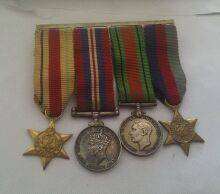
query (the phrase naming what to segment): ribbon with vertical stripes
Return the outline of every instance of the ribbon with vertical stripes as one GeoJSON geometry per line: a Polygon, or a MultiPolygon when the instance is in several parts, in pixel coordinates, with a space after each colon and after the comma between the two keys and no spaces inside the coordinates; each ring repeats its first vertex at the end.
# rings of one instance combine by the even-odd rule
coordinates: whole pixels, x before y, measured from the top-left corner
{"type": "Polygon", "coordinates": [[[51,160],[56,157],[66,159],[70,159],[63,147],[64,143],[70,139],[72,135],[70,134],[64,134],[56,132],[55,127],[55,121],[60,117],[72,94],[74,89],[74,76],[73,49],[73,30],[67,29],[49,28],[51,29],[38,29],[35,33],[35,59],[34,82],[34,100],[39,106],[42,112],[50,122],[49,127],[43,131],[37,131],[33,129],[28,129],[29,134],[35,143],[29,147],[23,155],[39,156],[44,170],[51,160]]]}
{"type": "Polygon", "coordinates": [[[76,112],[114,112],[116,107],[115,100],[115,96],[113,86],[113,67],[112,60],[111,47],[109,35],[108,28],[104,27],[78,27],[74,29],[74,54],[76,69],[77,90],[76,94],[77,102],[76,112]]]}
{"type": "Polygon", "coordinates": [[[146,115],[144,111],[141,110],[141,106],[154,106],[156,103],[151,77],[149,64],[146,52],[144,33],[143,29],[141,25],[130,25],[126,26],[120,26],[110,27],[110,31],[114,54],[114,58],[115,76],[118,89],[119,99],[119,104],[129,106],[135,105],[136,108],[127,119],[124,120],[120,126],[119,133],[122,144],[127,151],[137,156],[147,156],[152,154],[160,147],[162,138],[162,133],[156,121],[146,115]]]}
{"type": "Polygon", "coordinates": [[[173,106],[178,105],[181,101],[185,93],[186,89],[186,79],[180,63],[178,49],[178,44],[176,27],[171,24],[157,24],[153,25],[148,25],[144,26],[144,30],[146,42],[146,50],[148,57],[151,69],[151,73],[154,87],[156,95],[163,103],[166,102],[173,106]]]}
{"type": "Polygon", "coordinates": [[[145,46],[144,32],[142,26],[138,25],[134,26],[130,25],[131,26],[120,26],[110,27],[110,33],[112,42],[114,63],[114,69],[120,103],[155,103],[155,97],[150,74],[150,69],[146,53],[145,46]]]}
{"type": "Polygon", "coordinates": [[[204,141],[194,130],[195,124],[196,126],[197,119],[184,119],[178,110],[181,102],[186,90],[186,79],[180,63],[179,55],[178,50],[178,44],[176,27],[172,24],[157,24],[153,25],[148,25],[144,26],[145,35],[147,52],[151,68],[151,72],[153,80],[153,84],[155,89],[156,94],[160,101],[169,107],[173,112],[173,117],[172,121],[160,121],[161,125],[169,132],[165,141],[165,145],[175,144],[179,144],[182,149],[187,156],[189,153],[190,143],[194,142],[198,142],[203,143],[204,141]]]}
{"type": "Polygon", "coordinates": [[[74,72],[73,49],[73,29],[58,29],[52,28],[50,29],[44,29],[36,31],[35,38],[35,61],[34,84],[34,97],[35,101],[40,107],[42,112],[47,114],[47,116],[51,118],[55,118],[59,117],[62,113],[70,98],[73,93],[74,87],[74,72]]]}

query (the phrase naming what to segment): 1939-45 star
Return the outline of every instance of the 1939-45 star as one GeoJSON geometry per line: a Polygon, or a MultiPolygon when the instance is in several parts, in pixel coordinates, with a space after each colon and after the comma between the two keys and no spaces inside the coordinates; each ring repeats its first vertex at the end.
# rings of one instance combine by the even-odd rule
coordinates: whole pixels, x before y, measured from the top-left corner
{"type": "Polygon", "coordinates": [[[41,132],[32,129],[28,129],[29,134],[32,139],[33,139],[34,143],[33,145],[29,147],[23,155],[28,155],[39,156],[41,160],[43,168],[44,169],[46,168],[49,163],[53,158],[58,157],[66,159],[70,159],[69,158],[67,154],[63,148],[64,143],[70,139],[72,135],[73,134],[62,134],[55,131],[55,128],[50,126],[50,127],[45,130],[41,132]]]}
{"type": "Polygon", "coordinates": [[[173,119],[171,122],[167,121],[160,121],[161,125],[168,131],[168,135],[166,141],[165,140],[165,145],[175,144],[179,144],[180,146],[188,157],[190,145],[191,142],[198,142],[203,143],[204,141],[194,130],[195,125],[197,121],[197,119],[184,119],[179,112],[177,108],[173,110],[174,114],[173,119]]]}

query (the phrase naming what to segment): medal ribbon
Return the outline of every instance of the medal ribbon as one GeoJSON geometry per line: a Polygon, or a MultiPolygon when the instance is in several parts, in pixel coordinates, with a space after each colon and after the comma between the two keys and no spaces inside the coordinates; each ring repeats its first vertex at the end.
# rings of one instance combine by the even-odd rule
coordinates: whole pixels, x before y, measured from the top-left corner
{"type": "Polygon", "coordinates": [[[163,103],[168,102],[169,104],[174,106],[180,103],[185,93],[186,89],[186,79],[180,63],[178,49],[178,44],[176,27],[171,24],[157,24],[153,25],[148,25],[144,26],[147,53],[150,64],[152,77],[156,95],[163,103]]]}
{"type": "Polygon", "coordinates": [[[144,33],[143,28],[139,25],[135,26],[129,25],[131,26],[120,26],[110,27],[110,33],[112,42],[114,62],[114,69],[118,92],[119,98],[120,103],[155,103],[155,97],[152,84],[149,65],[146,53],[145,44],[144,33]]]}
{"type": "Polygon", "coordinates": [[[77,85],[77,104],[76,111],[83,112],[111,112],[115,111],[115,96],[113,86],[113,67],[112,60],[111,47],[109,35],[108,28],[104,27],[78,27],[74,29],[74,52],[76,69],[77,85]]]}
{"type": "Polygon", "coordinates": [[[64,109],[67,104],[70,97],[73,93],[74,87],[74,74],[73,51],[73,30],[67,29],[49,28],[51,29],[40,29],[35,32],[35,60],[34,83],[34,99],[36,103],[40,106],[41,110],[44,114],[50,118],[55,118],[59,117],[62,113],[64,109]]]}

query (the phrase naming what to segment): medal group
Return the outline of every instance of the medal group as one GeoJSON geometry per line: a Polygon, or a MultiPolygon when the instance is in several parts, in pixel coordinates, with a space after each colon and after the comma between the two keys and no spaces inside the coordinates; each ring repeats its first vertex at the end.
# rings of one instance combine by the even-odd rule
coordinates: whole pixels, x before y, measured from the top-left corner
{"type": "Polygon", "coordinates": [[[55,123],[61,117],[66,106],[75,94],[76,100],[76,106],[71,113],[73,117],[90,117],[91,121],[85,129],[81,131],[76,140],[74,148],[76,156],[81,165],[90,170],[96,172],[106,171],[117,164],[121,151],[121,145],[130,153],[137,156],[146,157],[156,152],[162,143],[163,133],[159,122],[168,133],[164,145],[178,144],[188,156],[191,142],[205,142],[194,130],[197,119],[184,119],[178,110],[186,90],[186,79],[179,60],[177,32],[173,20],[166,21],[138,22],[59,25],[43,25],[37,26],[35,34],[35,59],[34,82],[34,100],[49,122],[49,127],[45,130],[40,132],[33,129],[27,129],[34,144],[27,149],[24,155],[32,155],[40,157],[44,170],[51,160],[56,157],[67,159],[69,158],[63,147],[72,135],[60,133],[55,130],[55,123]],[[102,117],[117,116],[119,112],[119,107],[135,107],[129,117],[123,121],[119,129],[119,138],[114,131],[103,124],[102,117]],[[173,121],[156,121],[143,111],[144,107],[156,107],[157,103],[156,98],[173,112],[173,121]]]}

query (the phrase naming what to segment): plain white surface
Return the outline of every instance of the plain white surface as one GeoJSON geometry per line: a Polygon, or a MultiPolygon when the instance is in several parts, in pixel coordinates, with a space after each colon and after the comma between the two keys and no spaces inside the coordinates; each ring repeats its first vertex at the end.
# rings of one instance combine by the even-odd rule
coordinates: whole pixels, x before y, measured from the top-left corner
{"type": "MultiPolygon", "coordinates": [[[[48,1],[18,0],[0,0],[0,7],[0,129],[0,194],[7,194],[106,194],[220,194],[220,128],[219,124],[220,108],[220,92],[219,88],[220,76],[220,17],[218,13],[220,6],[219,1],[189,1],[159,0],[146,1],[94,0],[73,1],[67,0],[63,1],[53,0],[48,1]],[[87,126],[88,120],[84,119],[74,119],[70,117],[71,102],[66,111],[63,118],[57,123],[57,129],[62,132],[74,133],[73,138],[64,146],[70,157],[70,160],[54,159],[49,165],[46,171],[42,170],[39,158],[35,157],[23,157],[22,153],[32,143],[26,131],[27,127],[42,130],[49,125],[41,114],[38,108],[33,102],[33,89],[32,80],[33,72],[34,32],[36,24],[49,23],[64,23],[110,21],[152,20],[153,19],[175,19],[178,31],[181,62],[187,77],[188,82],[186,95],[181,107],[181,111],[185,117],[196,116],[199,120],[195,130],[206,140],[205,144],[192,144],[189,157],[186,157],[178,146],[163,147],[153,156],[145,159],[135,157],[123,151],[118,165],[112,170],[103,174],[92,174],[78,164],[74,155],[73,146],[77,136],[81,130],[87,126]],[[214,12],[217,14],[208,16],[210,12],[214,12]],[[203,16],[194,14],[209,13],[203,16]]],[[[156,120],[171,120],[171,113],[159,102],[157,108],[145,111],[156,120]]],[[[116,118],[104,119],[105,124],[117,132],[119,125],[131,112],[127,109],[121,109],[121,115],[116,118]]]]}

